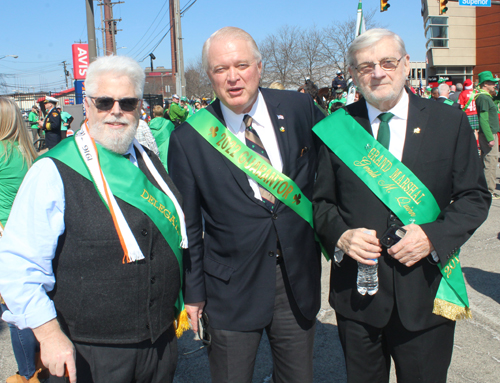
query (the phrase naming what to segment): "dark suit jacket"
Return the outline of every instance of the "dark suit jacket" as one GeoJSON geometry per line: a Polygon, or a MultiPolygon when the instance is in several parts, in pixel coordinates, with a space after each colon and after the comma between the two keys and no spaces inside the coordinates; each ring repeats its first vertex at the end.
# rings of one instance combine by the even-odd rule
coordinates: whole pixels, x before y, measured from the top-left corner
{"type": "MultiPolygon", "coordinates": [[[[457,109],[461,110],[461,109],[460,105],[456,102],[455,102],[451,105],[447,105],[453,107],[453,108],[457,108],[457,109]]],[[[447,99],[444,97],[440,97],[435,101],[442,103],[444,103],[447,99]]],[[[454,101],[452,100],[450,99],[450,101],[454,101]]]]}
{"type": "MultiPolygon", "coordinates": [[[[487,189],[474,138],[466,114],[437,102],[419,98],[410,93],[408,121],[402,161],[431,191],[442,211],[436,221],[421,226],[435,248],[442,264],[467,240],[486,218],[491,199],[487,189]]],[[[381,328],[387,324],[393,310],[397,309],[402,322],[407,330],[416,331],[428,328],[446,321],[443,317],[432,314],[433,303],[442,275],[430,256],[411,267],[407,267],[395,260],[384,250],[379,261],[379,291],[373,296],[361,296],[356,290],[357,263],[347,255],[339,264],[332,263],[330,302],[336,311],[345,317],[381,328]]],[[[379,238],[396,218],[391,212],[339,158],[324,145],[320,148],[317,180],[314,193],[314,218],[316,230],[323,245],[332,256],[339,237],[348,229],[365,227],[376,231],[379,238]]],[[[372,135],[365,100],[347,106],[347,111],[372,135]]]]}
{"type": "MultiPolygon", "coordinates": [[[[311,321],[318,312],[320,305],[320,256],[311,226],[284,204],[277,202],[273,214],[254,196],[246,175],[215,149],[186,122],[173,132],[170,139],[168,165],[171,177],[183,196],[189,244],[185,266],[185,301],[189,304],[206,300],[206,310],[213,328],[237,331],[247,331],[265,327],[272,319],[274,309],[277,239],[280,241],[285,265],[293,296],[302,314],[311,321]]],[[[314,124],[324,117],[314,105],[310,96],[295,92],[261,89],[276,135],[283,163],[283,173],[293,179],[307,197],[311,200],[317,159],[317,151],[314,145],[311,130],[314,124]]],[[[224,123],[219,99],[206,109],[224,123]]]]}

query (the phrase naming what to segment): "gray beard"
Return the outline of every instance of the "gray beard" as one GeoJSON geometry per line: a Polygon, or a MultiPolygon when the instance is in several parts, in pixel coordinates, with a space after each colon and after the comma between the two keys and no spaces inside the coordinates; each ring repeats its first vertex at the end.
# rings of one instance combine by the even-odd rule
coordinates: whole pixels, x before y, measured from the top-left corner
{"type": "Polygon", "coordinates": [[[134,127],[130,125],[124,129],[119,131],[111,131],[109,132],[104,129],[104,122],[99,123],[94,126],[89,126],[89,132],[92,138],[95,140],[105,148],[118,154],[122,154],[126,153],[130,146],[135,136],[137,129],[137,123],[134,127]]]}

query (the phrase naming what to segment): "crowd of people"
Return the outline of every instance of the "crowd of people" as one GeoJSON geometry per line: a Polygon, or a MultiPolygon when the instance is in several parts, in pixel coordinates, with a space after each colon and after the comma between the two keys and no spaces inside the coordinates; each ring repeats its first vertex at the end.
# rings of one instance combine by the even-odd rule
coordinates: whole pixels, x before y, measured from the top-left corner
{"type": "MultiPolygon", "coordinates": [[[[172,95],[171,104],[155,105],[148,126],[141,112],[145,75],[138,62],[124,56],[100,57],[88,66],[84,104],[88,118],[73,136],[61,140],[64,119],[52,98],[45,99],[45,119],[28,118],[33,131],[43,127],[49,150],[37,159],[16,105],[0,97],[0,222],[5,225],[0,242],[0,292],[5,302],[2,319],[10,324],[13,334],[31,334],[30,352],[40,350],[40,361],[50,374],[50,381],[172,383],[177,365],[177,337],[191,327],[207,349],[212,382],[251,382],[258,348],[264,331],[270,341],[273,363],[273,383],[312,382],[316,316],[321,304],[321,255],[332,261],[329,300],[334,309],[349,382],[388,382],[393,358],[399,382],[445,382],[452,355],[456,320],[471,317],[459,260],[461,247],[487,217],[492,198],[496,196],[489,166],[497,166],[498,110],[493,97],[498,80],[489,72],[480,73],[478,90],[467,82],[455,108],[447,84],[439,84],[437,101],[418,96],[405,84],[411,65],[402,39],[387,29],[370,29],[355,39],[348,52],[349,81],[340,70],[326,94],[309,80],[296,91],[286,91],[276,83],[270,88],[259,87],[263,60],[254,39],[240,28],[225,27],[213,33],[203,45],[202,61],[216,97],[211,103],[172,95]],[[464,116],[474,107],[478,119],[464,116]],[[476,126],[481,158],[471,125],[476,126]]],[[[39,382],[36,357],[30,354],[29,363],[18,362],[19,370],[11,382],[39,382]]]]}

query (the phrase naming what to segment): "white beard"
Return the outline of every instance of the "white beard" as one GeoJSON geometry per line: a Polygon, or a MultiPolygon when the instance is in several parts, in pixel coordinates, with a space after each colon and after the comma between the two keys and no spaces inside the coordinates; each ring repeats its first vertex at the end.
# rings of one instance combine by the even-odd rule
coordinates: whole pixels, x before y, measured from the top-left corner
{"type": "Polygon", "coordinates": [[[137,120],[134,125],[130,125],[130,122],[125,119],[115,118],[109,118],[98,123],[93,126],[89,126],[89,132],[92,138],[104,147],[109,150],[119,154],[124,154],[129,148],[135,136],[138,124],[137,120]],[[127,125],[123,129],[117,130],[109,130],[105,128],[105,123],[112,123],[115,122],[119,122],[127,125]]]}

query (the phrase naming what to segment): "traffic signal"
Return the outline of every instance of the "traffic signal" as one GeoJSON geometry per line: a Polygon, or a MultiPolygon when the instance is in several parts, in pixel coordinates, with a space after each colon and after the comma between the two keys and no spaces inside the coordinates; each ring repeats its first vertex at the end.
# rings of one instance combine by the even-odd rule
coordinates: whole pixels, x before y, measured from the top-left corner
{"type": "Polygon", "coordinates": [[[447,5],[448,1],[449,0],[439,0],[439,14],[442,15],[446,13],[448,9],[447,5]]]}
{"type": "Polygon", "coordinates": [[[382,12],[387,11],[390,6],[389,1],[390,0],[380,0],[380,11],[382,12]]]}

